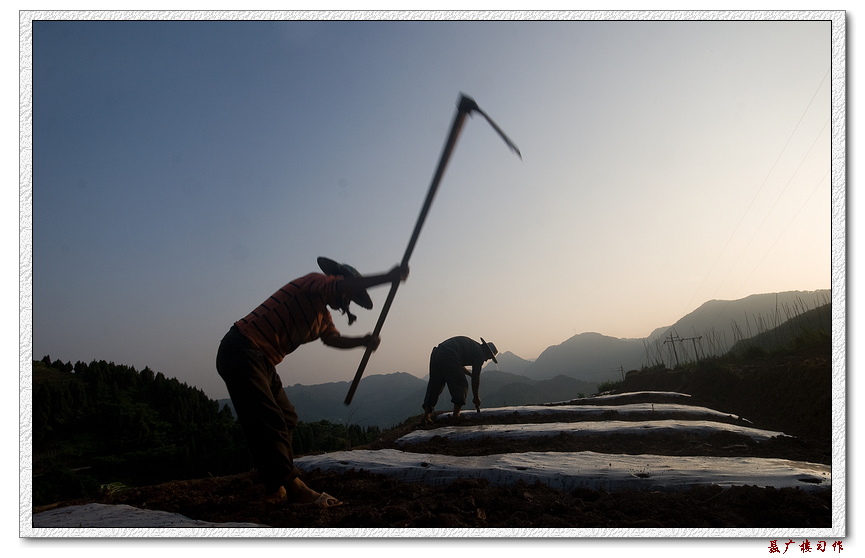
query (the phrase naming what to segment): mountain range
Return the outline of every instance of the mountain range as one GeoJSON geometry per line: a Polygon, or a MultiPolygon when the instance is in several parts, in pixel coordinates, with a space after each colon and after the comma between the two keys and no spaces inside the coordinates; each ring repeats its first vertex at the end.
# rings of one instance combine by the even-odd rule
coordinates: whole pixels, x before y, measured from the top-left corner
{"type": "MultiPolygon", "coordinates": [[[[555,401],[564,401],[596,393],[598,383],[621,380],[629,370],[661,364],[671,368],[678,363],[724,354],[738,341],[758,335],[808,311],[831,302],[831,290],[818,290],[760,294],[733,301],[713,300],[705,303],[670,326],[659,327],[644,339],[616,338],[592,332],[581,333],[545,350],[533,362],[505,351],[497,356],[498,364],[490,362],[482,371],[481,394],[484,407],[533,404],[555,401]]],[[[427,381],[403,372],[366,376],[350,407],[342,404],[350,383],[346,381],[306,386],[297,383],[284,389],[304,422],[324,421],[386,428],[402,423],[406,418],[420,414],[427,381]]],[[[439,400],[438,410],[451,408],[446,389],[439,400]]],[[[229,399],[222,399],[220,405],[231,404],[229,399]]],[[[470,402],[465,411],[472,411],[470,402]]]]}
{"type": "Polygon", "coordinates": [[[627,371],[657,364],[664,364],[671,368],[679,362],[692,361],[703,357],[724,355],[738,341],[755,336],[811,309],[828,304],[831,300],[831,290],[817,290],[759,294],[736,300],[710,300],[671,325],[657,328],[646,338],[616,338],[592,332],[578,334],[557,345],[549,346],[533,363],[510,353],[498,357],[499,365],[488,363],[484,370],[497,369],[519,374],[537,380],[563,375],[595,383],[620,380],[627,371]]]}

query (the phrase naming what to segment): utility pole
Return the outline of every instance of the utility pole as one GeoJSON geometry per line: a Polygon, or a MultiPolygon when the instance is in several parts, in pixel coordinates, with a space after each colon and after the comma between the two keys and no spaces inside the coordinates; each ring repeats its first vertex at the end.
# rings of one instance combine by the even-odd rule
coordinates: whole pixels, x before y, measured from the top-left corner
{"type": "Polygon", "coordinates": [[[691,340],[694,347],[696,361],[699,363],[699,357],[697,352],[696,341],[701,339],[703,337],[701,336],[697,336],[699,337],[685,338],[680,340],[683,341],[691,340]]]}
{"type": "Polygon", "coordinates": [[[679,366],[679,363],[677,353],[676,353],[674,341],[679,340],[677,341],[681,341],[681,339],[676,333],[675,340],[671,331],[670,333],[670,339],[664,341],[664,344],[670,343],[672,347],[676,362],[676,366],[679,366]]]}

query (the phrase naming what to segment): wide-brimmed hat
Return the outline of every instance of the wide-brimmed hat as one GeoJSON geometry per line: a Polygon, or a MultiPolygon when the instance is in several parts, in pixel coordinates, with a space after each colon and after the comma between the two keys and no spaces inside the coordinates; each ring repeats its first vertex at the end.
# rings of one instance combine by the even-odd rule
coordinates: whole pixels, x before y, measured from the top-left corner
{"type": "Polygon", "coordinates": [[[492,356],[492,360],[497,364],[499,363],[495,357],[498,351],[494,344],[487,342],[481,337],[481,343],[488,349],[492,356]]]}
{"type": "MultiPolygon", "coordinates": [[[[342,276],[349,278],[359,278],[363,276],[352,266],[345,264],[340,264],[326,257],[318,257],[317,262],[322,271],[328,275],[342,276]]],[[[355,293],[351,296],[351,301],[366,309],[373,309],[373,303],[370,297],[366,291],[355,293]]]]}

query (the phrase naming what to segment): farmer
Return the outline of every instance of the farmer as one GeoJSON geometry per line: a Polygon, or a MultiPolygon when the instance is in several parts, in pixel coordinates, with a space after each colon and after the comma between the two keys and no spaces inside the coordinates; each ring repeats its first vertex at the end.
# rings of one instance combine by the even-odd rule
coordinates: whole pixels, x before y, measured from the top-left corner
{"type": "Polygon", "coordinates": [[[255,463],[265,487],[264,501],[270,503],[313,503],[322,507],[330,507],[342,504],[335,497],[309,489],[298,477],[300,471],[293,465],[292,434],[299,418],[287,397],[275,368],[285,356],[301,345],[320,338],[325,345],[341,349],[367,347],[374,350],[379,346],[380,338],[371,334],[360,337],[343,337],[336,328],[327,306],[346,314],[350,325],[357,319],[349,310],[350,300],[369,310],[374,304],[365,290],[373,286],[407,280],[408,269],[397,266],[387,273],[363,278],[353,267],[320,257],[317,261],[324,274],[311,273],[290,282],[277,291],[247,316],[234,323],[220,343],[216,363],[218,373],[224,380],[255,463]]]}
{"type": "Polygon", "coordinates": [[[430,377],[423,405],[423,424],[428,424],[432,422],[431,414],[446,384],[453,403],[453,418],[458,417],[461,409],[465,404],[469,385],[465,376],[470,376],[475,407],[480,410],[481,401],[479,391],[481,367],[485,361],[491,359],[497,363],[495,356],[498,351],[493,343],[487,343],[482,337],[480,343],[464,336],[457,336],[443,342],[433,349],[430,359],[430,377]],[[471,373],[464,367],[471,366],[471,373]]]}

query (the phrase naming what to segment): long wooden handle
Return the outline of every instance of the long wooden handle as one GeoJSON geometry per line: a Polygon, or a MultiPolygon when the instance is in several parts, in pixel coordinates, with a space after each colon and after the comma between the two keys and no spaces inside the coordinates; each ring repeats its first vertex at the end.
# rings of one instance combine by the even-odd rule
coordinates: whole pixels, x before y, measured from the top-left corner
{"type": "MultiPolygon", "coordinates": [[[[410,258],[444,172],[467,114],[473,110],[478,110],[477,104],[470,98],[463,95],[460,100],[446,143],[443,149],[437,169],[435,173],[409,243],[402,260],[401,267],[407,267],[410,258]]],[[[350,405],[363,374],[372,352],[371,348],[367,347],[344,402],[345,405],[350,405]]],[[[399,280],[392,283],[391,288],[373,332],[375,336],[379,335],[399,285],[399,280]]]]}

